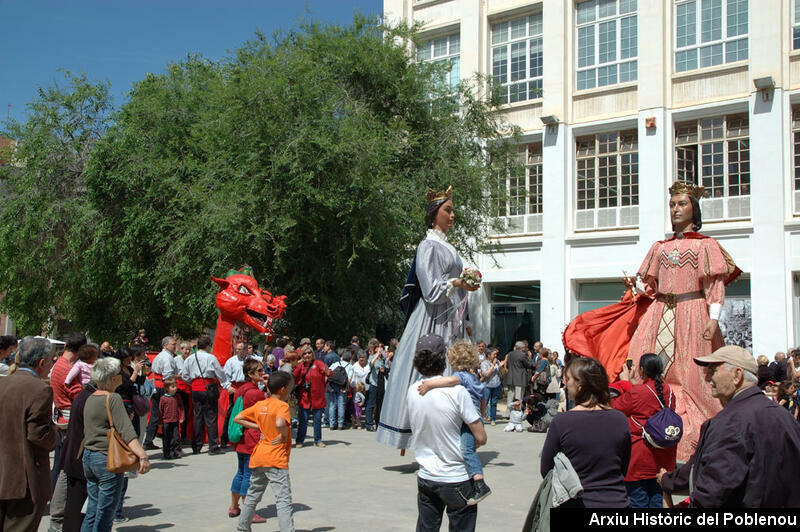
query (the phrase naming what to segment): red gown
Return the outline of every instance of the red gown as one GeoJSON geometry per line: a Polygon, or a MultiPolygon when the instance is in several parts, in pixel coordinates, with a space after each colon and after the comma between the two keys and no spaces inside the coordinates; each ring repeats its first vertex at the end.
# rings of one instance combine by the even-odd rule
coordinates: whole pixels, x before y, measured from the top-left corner
{"type": "Polygon", "coordinates": [[[724,302],[725,286],[734,280],[741,272],[715,239],[696,233],[684,233],[683,238],[674,237],[654,243],[646,256],[638,273],[646,284],[645,294],[634,299],[627,294],[628,299],[614,305],[586,313],[577,317],[564,333],[565,346],[581,355],[598,358],[605,366],[612,381],[619,374],[626,355],[633,359],[635,367],[643,353],[657,353],[665,363],[665,382],[669,384],[677,399],[677,412],[684,420],[684,435],[678,446],[678,459],[685,460],[691,456],[699,436],[700,425],[719,411],[722,406],[712,396],[701,367],[695,364],[691,358],[708,355],[724,343],[719,329],[710,341],[702,339],[702,333],[709,319],[708,304],[724,302]],[[600,332],[596,338],[593,331],[600,332]]]}

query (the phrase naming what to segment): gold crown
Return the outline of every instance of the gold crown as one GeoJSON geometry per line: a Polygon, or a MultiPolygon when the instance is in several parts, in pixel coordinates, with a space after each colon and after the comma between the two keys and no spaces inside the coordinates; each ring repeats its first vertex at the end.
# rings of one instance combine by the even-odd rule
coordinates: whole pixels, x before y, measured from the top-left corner
{"type": "Polygon", "coordinates": [[[691,196],[698,200],[703,197],[704,187],[692,184],[692,183],[681,181],[676,181],[673,185],[668,188],[671,196],[675,195],[686,194],[691,196]]]}
{"type": "Polygon", "coordinates": [[[449,186],[446,190],[437,192],[432,189],[428,189],[427,194],[427,200],[429,203],[434,201],[445,200],[452,200],[452,186],[449,186]]]}

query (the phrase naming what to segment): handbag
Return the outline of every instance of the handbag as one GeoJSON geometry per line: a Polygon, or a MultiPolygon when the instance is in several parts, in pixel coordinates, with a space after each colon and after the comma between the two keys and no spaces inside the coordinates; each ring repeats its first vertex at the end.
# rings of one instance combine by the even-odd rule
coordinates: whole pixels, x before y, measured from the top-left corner
{"type": "Polygon", "coordinates": [[[136,394],[135,392],[132,397],[133,409],[136,416],[145,416],[150,410],[150,401],[143,395],[140,392],[138,385],[135,385],[136,394]]]}
{"type": "Polygon", "coordinates": [[[109,405],[109,395],[106,395],[106,405],[107,415],[110,427],[107,433],[108,446],[107,459],[107,471],[117,474],[132,471],[138,469],[139,458],[133,452],[114,427],[109,405]]]}
{"type": "Polygon", "coordinates": [[[647,389],[651,391],[656,398],[662,409],[648,418],[644,426],[631,416],[630,419],[642,429],[642,436],[647,443],[656,448],[661,449],[666,449],[677,445],[683,434],[683,423],[681,418],[675,411],[668,407],[672,399],[672,391],[670,388],[670,395],[666,405],[663,404],[656,393],[647,386],[647,389]]]}

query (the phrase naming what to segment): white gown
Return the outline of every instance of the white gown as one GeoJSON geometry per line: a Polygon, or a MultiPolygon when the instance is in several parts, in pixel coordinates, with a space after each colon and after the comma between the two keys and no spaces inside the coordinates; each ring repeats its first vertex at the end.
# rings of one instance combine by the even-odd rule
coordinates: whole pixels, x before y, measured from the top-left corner
{"type": "Polygon", "coordinates": [[[437,230],[429,229],[426,237],[417,247],[416,272],[422,296],[412,312],[398,345],[392,364],[377,431],[377,441],[398,449],[408,448],[411,434],[406,398],[407,388],[421,377],[413,366],[416,343],[420,337],[426,334],[439,334],[449,348],[456,340],[467,339],[465,324],[467,316],[467,291],[452,286],[452,281],[459,278],[463,268],[463,263],[454,247],[448,243],[444,234],[437,230]]]}

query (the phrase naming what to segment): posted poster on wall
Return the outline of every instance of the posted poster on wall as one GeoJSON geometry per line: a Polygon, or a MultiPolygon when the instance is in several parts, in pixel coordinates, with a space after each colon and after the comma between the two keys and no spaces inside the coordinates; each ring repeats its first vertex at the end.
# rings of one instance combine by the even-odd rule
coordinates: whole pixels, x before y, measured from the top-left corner
{"type": "Polygon", "coordinates": [[[751,300],[748,298],[726,298],[720,317],[719,325],[724,341],[726,345],[737,345],[746,349],[752,353],[753,346],[752,337],[751,300]]]}

